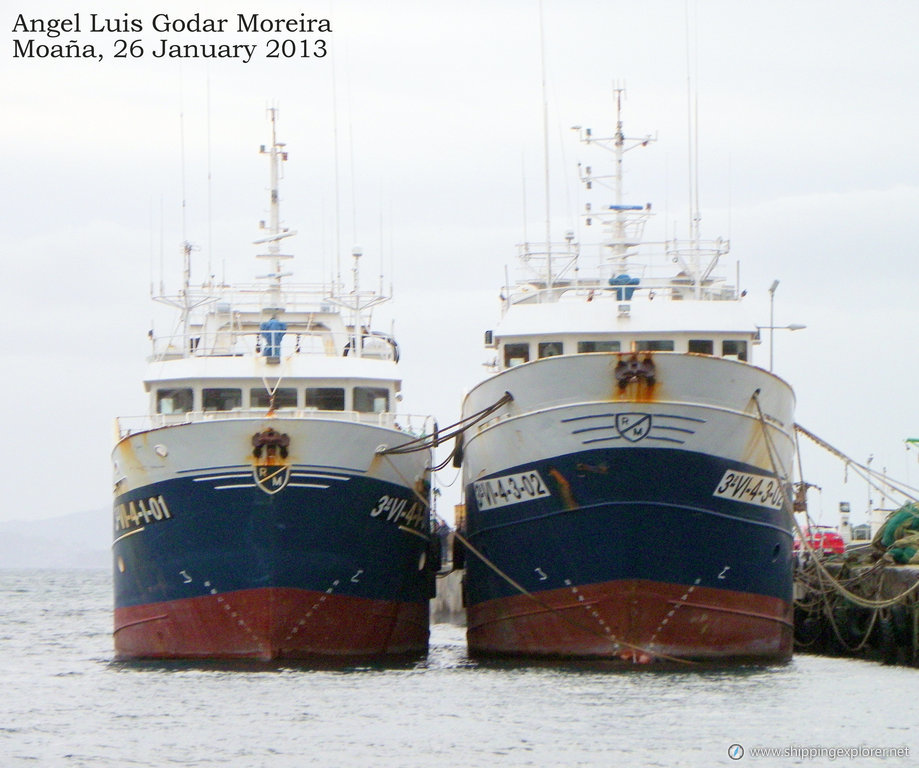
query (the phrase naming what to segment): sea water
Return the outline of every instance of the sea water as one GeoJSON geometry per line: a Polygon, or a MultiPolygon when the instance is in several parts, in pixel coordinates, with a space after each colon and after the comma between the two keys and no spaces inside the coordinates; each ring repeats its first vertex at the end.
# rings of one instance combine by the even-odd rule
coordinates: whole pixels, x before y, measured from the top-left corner
{"type": "Polygon", "coordinates": [[[910,766],[919,764],[919,670],[861,661],[798,655],[789,665],[716,669],[601,668],[596,665],[477,662],[467,657],[462,627],[434,624],[428,657],[401,664],[332,668],[255,664],[117,662],[112,658],[112,580],[106,571],[0,570],[0,766],[293,766],[667,766],[910,766]]]}

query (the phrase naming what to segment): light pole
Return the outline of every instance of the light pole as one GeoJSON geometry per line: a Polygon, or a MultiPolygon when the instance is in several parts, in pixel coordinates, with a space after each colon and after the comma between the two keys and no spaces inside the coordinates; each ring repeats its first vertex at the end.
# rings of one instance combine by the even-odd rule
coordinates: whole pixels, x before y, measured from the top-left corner
{"type": "Polygon", "coordinates": [[[769,344],[770,348],[769,371],[773,371],[774,354],[773,356],[774,344],[774,331],[777,329],[794,331],[806,328],[804,324],[791,324],[780,326],[774,326],[774,300],[775,292],[779,284],[779,280],[775,279],[772,283],[768,290],[770,295],[770,322],[769,326],[757,326],[758,331],[765,329],[770,330],[770,337],[769,344]]]}
{"type": "Polygon", "coordinates": [[[769,289],[770,299],[770,356],[769,367],[770,373],[773,369],[774,329],[774,298],[775,292],[779,284],[779,280],[775,279],[772,283],[769,289]]]}

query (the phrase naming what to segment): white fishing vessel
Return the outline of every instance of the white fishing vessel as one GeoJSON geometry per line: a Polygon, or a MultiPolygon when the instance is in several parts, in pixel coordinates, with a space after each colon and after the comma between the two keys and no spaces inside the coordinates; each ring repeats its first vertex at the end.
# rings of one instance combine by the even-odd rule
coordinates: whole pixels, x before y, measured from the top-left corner
{"type": "Polygon", "coordinates": [[[386,451],[413,441],[417,433],[434,428],[428,419],[397,414],[401,388],[398,345],[391,335],[372,330],[372,310],[387,297],[359,286],[360,252],[354,252],[352,285],[297,284],[285,270],[281,244],[295,233],[280,225],[278,173],[288,149],[276,137],[275,110],[271,110],[272,142],[261,150],[270,160],[270,220],[259,244],[271,271],[254,285],[190,285],[191,246],[184,246],[184,283],[176,295],[156,297],[179,310],[175,330],[162,337],[151,332],[152,350],[144,383],[150,401],[146,417],[117,419],[118,440],[114,450],[114,644],[119,658],[162,657],[258,658],[374,656],[425,652],[428,640],[428,601],[432,594],[439,551],[432,541],[428,449],[390,456],[386,451]]]}
{"type": "Polygon", "coordinates": [[[503,289],[501,322],[486,334],[486,346],[495,352],[494,372],[465,396],[462,416],[469,417],[509,393],[513,399],[467,433],[462,446],[466,512],[464,533],[473,551],[465,557],[469,648],[473,653],[630,659],[783,660],[792,653],[792,524],[788,503],[794,447],[793,391],[787,383],[751,361],[760,333],[747,314],[742,291],[717,271],[730,245],[725,240],[702,241],[695,224],[690,242],[641,243],[651,206],[624,201],[622,165],[624,152],[650,142],[624,136],[617,90],[617,125],[609,139],[582,130],[583,142],[612,152],[614,171],[605,178],[582,166],[580,174],[588,190],[608,184],[614,201],[586,211],[587,224],[605,230],[592,268],[591,251],[568,236],[564,243],[523,244],[519,256],[524,277],[503,289]]]}

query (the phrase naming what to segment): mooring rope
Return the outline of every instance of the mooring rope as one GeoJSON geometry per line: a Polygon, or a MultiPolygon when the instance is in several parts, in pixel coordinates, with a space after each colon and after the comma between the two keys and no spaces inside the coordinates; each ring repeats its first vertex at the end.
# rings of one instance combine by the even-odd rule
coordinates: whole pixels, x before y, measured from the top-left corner
{"type": "Polygon", "coordinates": [[[395,447],[382,446],[375,451],[380,455],[393,455],[409,453],[426,450],[437,447],[442,443],[461,434],[471,427],[480,422],[506,404],[513,401],[513,397],[510,392],[506,392],[496,402],[477,412],[445,428],[444,433],[435,428],[434,432],[428,435],[424,435],[395,447]]]}
{"type": "Polygon", "coordinates": [[[610,632],[602,632],[572,619],[564,614],[562,610],[577,607],[580,603],[567,606],[553,606],[543,600],[520,584],[501,569],[490,559],[480,551],[463,535],[454,530],[454,535],[458,538],[464,547],[478,558],[497,575],[521,594],[543,609],[545,612],[555,614],[560,620],[581,631],[599,637],[613,645],[624,646],[628,649],[646,654],[649,658],[665,660],[693,666],[697,662],[668,655],[622,639],[610,632]]]}
{"type": "MultiPolygon", "coordinates": [[[[605,633],[574,620],[562,613],[563,608],[574,608],[581,603],[560,607],[552,606],[527,589],[514,579],[471,543],[463,534],[454,529],[454,535],[468,551],[474,555],[487,567],[508,584],[548,613],[555,614],[560,620],[581,631],[599,637],[613,645],[623,646],[633,651],[643,653],[652,658],[661,659],[687,665],[695,665],[694,661],[664,654],[624,640],[617,637],[610,632],[605,633]]],[[[404,476],[387,454],[380,452],[400,478],[427,507],[429,503],[404,476]]],[[[447,522],[434,511],[434,516],[441,522],[447,522]]]]}

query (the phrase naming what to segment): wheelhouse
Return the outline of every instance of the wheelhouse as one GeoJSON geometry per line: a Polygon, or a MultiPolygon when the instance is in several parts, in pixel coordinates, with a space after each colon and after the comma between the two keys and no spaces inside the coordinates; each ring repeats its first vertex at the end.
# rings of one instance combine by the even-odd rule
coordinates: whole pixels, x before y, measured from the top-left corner
{"type": "Polygon", "coordinates": [[[201,381],[172,381],[150,384],[151,413],[165,417],[179,414],[254,411],[307,411],[352,412],[360,414],[380,414],[390,411],[398,396],[396,382],[383,380],[377,381],[327,380],[285,381],[276,387],[257,385],[251,379],[247,380],[201,381]]]}
{"type": "Polygon", "coordinates": [[[549,338],[515,336],[503,338],[490,335],[491,344],[487,344],[498,351],[497,366],[502,369],[508,368],[538,359],[561,355],[606,353],[676,352],[715,356],[746,362],[750,360],[751,346],[759,342],[756,334],[697,333],[693,334],[674,333],[670,334],[637,334],[613,338],[586,334],[565,336],[559,335],[549,338]]]}

